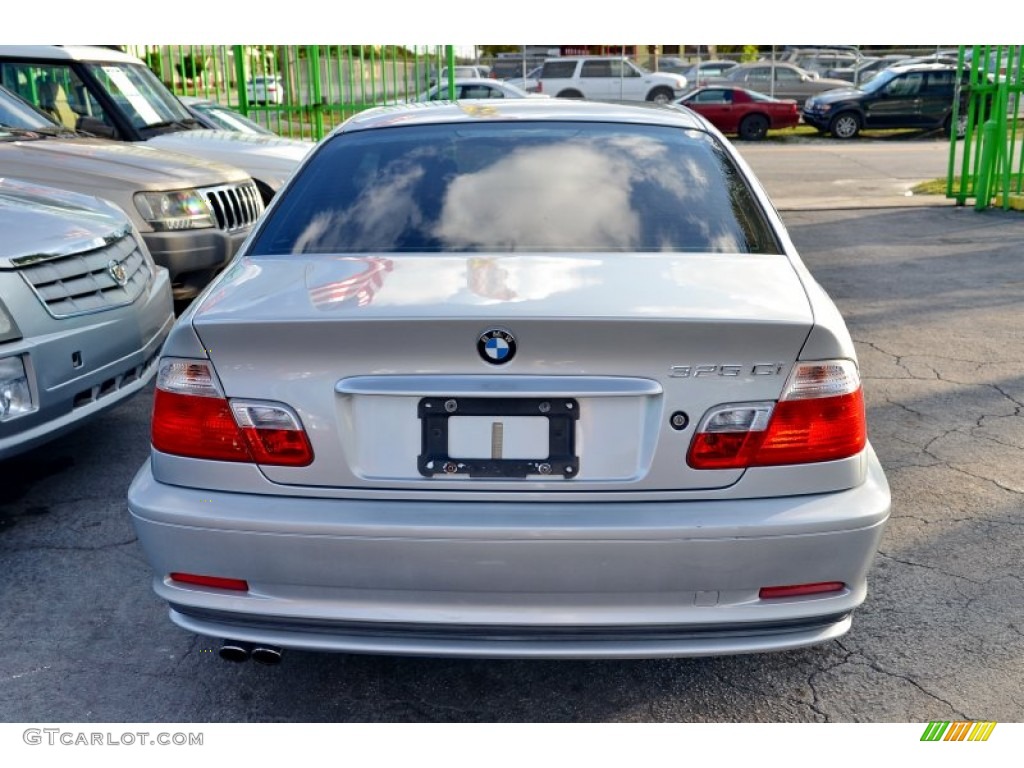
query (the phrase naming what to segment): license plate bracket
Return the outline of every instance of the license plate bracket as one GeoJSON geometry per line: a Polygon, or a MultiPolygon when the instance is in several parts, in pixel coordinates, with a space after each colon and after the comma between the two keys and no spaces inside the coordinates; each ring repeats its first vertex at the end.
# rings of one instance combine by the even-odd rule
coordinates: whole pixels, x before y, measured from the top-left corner
{"type": "Polygon", "coordinates": [[[422,427],[422,450],[417,460],[419,472],[425,477],[463,475],[478,478],[499,478],[522,479],[532,475],[573,479],[579,474],[579,460],[575,450],[575,427],[579,417],[579,406],[574,398],[518,398],[426,397],[418,402],[418,414],[422,427]],[[449,456],[449,419],[454,416],[507,418],[544,416],[548,422],[548,456],[536,459],[465,458],[449,456]]]}

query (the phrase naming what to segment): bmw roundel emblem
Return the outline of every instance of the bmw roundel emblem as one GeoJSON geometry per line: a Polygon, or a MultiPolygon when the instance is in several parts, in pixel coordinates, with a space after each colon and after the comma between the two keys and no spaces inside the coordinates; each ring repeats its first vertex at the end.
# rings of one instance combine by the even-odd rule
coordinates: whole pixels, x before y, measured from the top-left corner
{"type": "Polygon", "coordinates": [[[514,336],[509,332],[502,329],[489,329],[479,336],[477,343],[477,349],[483,360],[491,364],[498,365],[505,364],[512,360],[516,353],[517,346],[514,336]]]}

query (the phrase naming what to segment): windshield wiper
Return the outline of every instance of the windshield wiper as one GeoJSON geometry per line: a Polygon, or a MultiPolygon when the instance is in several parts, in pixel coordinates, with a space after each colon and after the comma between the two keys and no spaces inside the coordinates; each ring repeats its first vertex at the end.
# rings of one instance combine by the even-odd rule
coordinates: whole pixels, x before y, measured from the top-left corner
{"type": "Polygon", "coordinates": [[[60,138],[74,135],[61,128],[30,128],[0,124],[0,129],[14,136],[33,139],[44,138],[60,138]]]}
{"type": "Polygon", "coordinates": [[[158,129],[173,127],[171,128],[186,129],[187,127],[183,121],[174,120],[170,120],[146,125],[145,128],[149,130],[160,130],[158,129]]]}
{"type": "Polygon", "coordinates": [[[147,125],[145,128],[149,130],[159,130],[165,128],[173,128],[181,130],[190,130],[199,124],[194,118],[185,118],[178,120],[170,120],[147,125]]]}

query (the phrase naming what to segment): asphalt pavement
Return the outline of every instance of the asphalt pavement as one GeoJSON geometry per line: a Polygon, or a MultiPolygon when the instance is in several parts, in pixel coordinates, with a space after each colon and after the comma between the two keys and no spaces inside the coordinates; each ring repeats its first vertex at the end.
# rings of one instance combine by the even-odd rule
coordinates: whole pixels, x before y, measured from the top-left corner
{"type": "Polygon", "coordinates": [[[869,435],[893,487],[893,513],[869,579],[869,593],[847,636],[822,646],[784,653],[702,659],[572,662],[417,659],[287,652],[278,667],[222,662],[213,643],[174,628],[149,587],[150,574],[129,522],[123,498],[132,474],[146,458],[151,390],[54,444],[0,465],[0,565],[4,572],[0,605],[0,720],[33,722],[436,721],[623,721],[706,722],[1024,720],[1024,350],[1024,213],[960,208],[940,197],[907,204],[906,186],[932,176],[932,165],[906,172],[860,143],[825,150],[815,159],[783,147],[743,148],[780,210],[804,261],[840,307],[857,344],[868,405],[869,435]],[[806,205],[808,179],[821,186],[806,205]]]}

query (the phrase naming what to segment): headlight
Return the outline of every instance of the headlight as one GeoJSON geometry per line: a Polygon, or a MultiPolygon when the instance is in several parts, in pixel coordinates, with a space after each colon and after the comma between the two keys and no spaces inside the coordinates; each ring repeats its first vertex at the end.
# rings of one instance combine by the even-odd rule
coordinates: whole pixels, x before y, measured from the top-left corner
{"type": "Polygon", "coordinates": [[[0,422],[12,419],[35,410],[24,362],[20,355],[6,358],[0,358],[0,422]]]}
{"type": "Polygon", "coordinates": [[[171,231],[214,227],[213,214],[203,196],[196,190],[182,190],[170,192],[145,192],[136,194],[134,200],[137,208],[144,219],[157,231],[171,231]]]}

